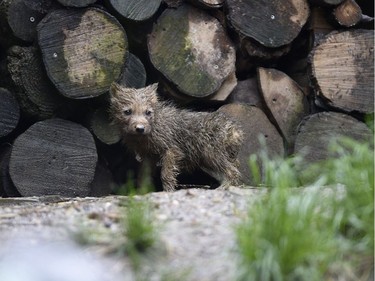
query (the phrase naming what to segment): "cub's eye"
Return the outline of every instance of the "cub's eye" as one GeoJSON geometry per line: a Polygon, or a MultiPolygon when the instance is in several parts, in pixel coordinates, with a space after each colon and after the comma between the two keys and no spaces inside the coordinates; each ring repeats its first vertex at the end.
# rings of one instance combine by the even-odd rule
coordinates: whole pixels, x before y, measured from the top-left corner
{"type": "Polygon", "coordinates": [[[150,110],[146,110],[145,112],[146,116],[150,116],[152,113],[152,111],[150,110]]]}
{"type": "Polygon", "coordinates": [[[131,109],[128,109],[124,110],[123,114],[124,112],[124,115],[131,115],[132,114],[132,110],[131,109]]]}

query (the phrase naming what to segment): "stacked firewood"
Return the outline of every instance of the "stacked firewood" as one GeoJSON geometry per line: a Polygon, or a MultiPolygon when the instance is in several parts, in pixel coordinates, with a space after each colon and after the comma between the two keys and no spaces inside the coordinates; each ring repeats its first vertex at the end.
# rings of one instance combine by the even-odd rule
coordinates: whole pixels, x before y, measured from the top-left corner
{"type": "MultiPolygon", "coordinates": [[[[127,87],[139,88],[158,81],[160,97],[194,110],[220,110],[230,115],[240,123],[245,133],[245,140],[239,156],[245,184],[254,183],[248,168],[249,155],[260,153],[262,140],[271,156],[286,156],[303,151],[306,161],[318,161],[327,157],[329,139],[340,135],[352,137],[358,140],[369,141],[373,135],[364,120],[374,117],[374,1],[359,0],[147,0],[1,0],[0,8],[0,196],[32,196],[36,195],[95,196],[110,194],[115,186],[122,185],[137,176],[139,166],[133,156],[121,145],[119,131],[112,123],[108,112],[110,84],[115,81],[127,87]]],[[[199,172],[190,176],[181,177],[181,183],[206,185],[212,183],[212,179],[199,172]]]]}

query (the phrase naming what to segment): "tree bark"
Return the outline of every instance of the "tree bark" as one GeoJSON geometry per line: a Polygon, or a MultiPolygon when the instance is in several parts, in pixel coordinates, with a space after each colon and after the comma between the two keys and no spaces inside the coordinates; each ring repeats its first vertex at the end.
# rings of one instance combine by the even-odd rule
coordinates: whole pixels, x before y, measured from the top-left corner
{"type": "Polygon", "coordinates": [[[17,94],[19,98],[23,112],[39,120],[50,118],[55,115],[59,108],[66,102],[48,78],[40,55],[35,47],[24,47],[14,46],[8,53],[8,69],[16,86],[18,87],[17,94]]]}

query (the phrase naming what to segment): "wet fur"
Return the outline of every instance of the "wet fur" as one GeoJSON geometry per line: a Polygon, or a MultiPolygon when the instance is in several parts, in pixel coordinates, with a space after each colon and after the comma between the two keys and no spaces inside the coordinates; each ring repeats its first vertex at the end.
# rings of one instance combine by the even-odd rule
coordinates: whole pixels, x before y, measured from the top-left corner
{"type": "Polygon", "coordinates": [[[111,96],[111,112],[113,119],[119,126],[122,132],[122,138],[127,147],[135,151],[138,161],[146,157],[157,160],[161,165],[161,178],[164,191],[174,191],[177,184],[177,176],[183,168],[188,171],[200,168],[218,180],[223,188],[232,185],[239,184],[241,175],[238,169],[237,155],[243,140],[243,133],[236,123],[228,118],[223,112],[194,112],[184,109],[180,109],[166,102],[159,101],[157,97],[157,83],[141,89],[125,88],[113,82],[110,90],[111,96]],[[138,132],[139,127],[144,129],[143,133],[138,132]]]}

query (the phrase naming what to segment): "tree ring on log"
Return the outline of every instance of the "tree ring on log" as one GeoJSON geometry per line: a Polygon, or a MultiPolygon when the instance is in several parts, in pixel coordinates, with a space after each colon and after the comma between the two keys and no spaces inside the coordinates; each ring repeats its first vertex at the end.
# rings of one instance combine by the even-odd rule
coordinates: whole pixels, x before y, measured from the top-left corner
{"type": "Polygon", "coordinates": [[[16,139],[14,143],[11,155],[9,167],[10,176],[20,194],[24,196],[59,195],[71,197],[76,196],[88,196],[90,185],[94,177],[98,157],[93,137],[87,129],[80,125],[72,122],[60,119],[49,119],[49,120],[38,122],[33,125],[16,139]]]}
{"type": "Polygon", "coordinates": [[[81,9],[55,10],[48,14],[38,25],[38,38],[47,72],[50,78],[60,92],[67,97],[78,99],[95,97],[107,92],[111,83],[118,79],[126,59],[128,44],[125,31],[115,18],[109,14],[99,9],[93,8],[81,9]]]}
{"type": "Polygon", "coordinates": [[[317,86],[318,93],[329,105],[349,112],[354,111],[365,113],[374,113],[374,34],[373,30],[352,30],[354,31],[334,32],[328,35],[321,44],[314,49],[311,62],[312,75],[317,86]]]}
{"type": "Polygon", "coordinates": [[[228,15],[228,19],[236,31],[245,36],[252,38],[258,42],[265,46],[274,48],[289,44],[296,38],[307,21],[310,12],[308,2],[304,0],[268,1],[270,0],[227,0],[228,15]]]}
{"type": "Polygon", "coordinates": [[[184,5],[176,9],[167,9],[159,18],[157,23],[148,39],[148,47],[151,61],[156,68],[183,93],[189,96],[199,98],[206,97],[212,94],[220,88],[223,82],[235,69],[235,48],[217,19],[200,10],[189,5],[184,5]]]}

